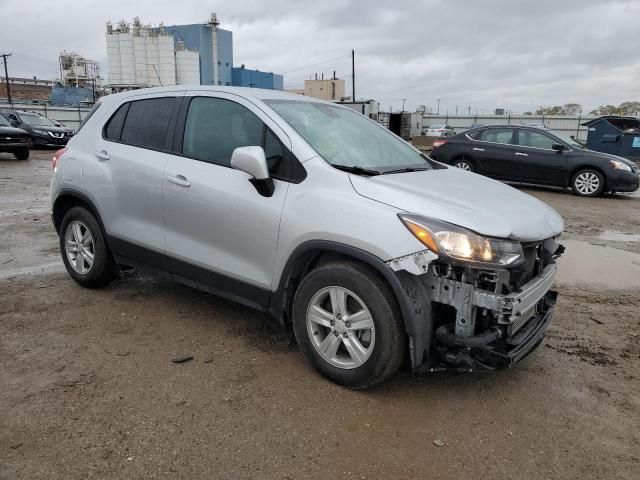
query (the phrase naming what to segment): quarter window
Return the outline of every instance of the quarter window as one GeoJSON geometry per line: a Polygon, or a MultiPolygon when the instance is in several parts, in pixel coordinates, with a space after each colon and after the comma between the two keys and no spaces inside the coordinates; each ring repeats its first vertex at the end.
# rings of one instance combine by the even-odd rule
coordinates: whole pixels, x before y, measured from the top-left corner
{"type": "Polygon", "coordinates": [[[120,137],[122,132],[122,129],[129,105],[129,103],[125,103],[120,107],[118,109],[109,120],[105,128],[104,135],[105,139],[115,141],[120,141],[120,137]]]}
{"type": "Polygon", "coordinates": [[[519,139],[518,144],[521,146],[538,148],[551,150],[554,143],[559,143],[551,137],[543,133],[529,130],[519,130],[519,139]]]}
{"type": "MultiPolygon", "coordinates": [[[[183,155],[227,166],[231,165],[231,156],[235,148],[246,146],[263,146],[263,133],[264,125],[260,119],[248,109],[232,101],[217,98],[197,97],[191,101],[187,115],[183,141],[183,155]]],[[[275,155],[275,146],[271,146],[271,156],[275,155]]]]}
{"type": "Polygon", "coordinates": [[[133,101],[130,105],[123,127],[121,137],[121,142],[132,145],[157,150],[164,149],[165,142],[172,111],[176,100],[174,96],[167,98],[157,98],[133,101]]]}
{"type": "Polygon", "coordinates": [[[478,140],[495,143],[506,144],[513,144],[513,128],[491,128],[483,130],[477,134],[476,140],[478,140]]]}

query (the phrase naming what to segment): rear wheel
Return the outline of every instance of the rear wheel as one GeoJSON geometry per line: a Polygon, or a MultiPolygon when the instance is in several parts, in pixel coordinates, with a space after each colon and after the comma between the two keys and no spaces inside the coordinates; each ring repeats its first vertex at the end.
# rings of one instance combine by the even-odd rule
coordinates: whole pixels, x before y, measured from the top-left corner
{"type": "Polygon", "coordinates": [[[63,218],[60,230],[60,248],[65,266],[70,276],[79,284],[84,287],[93,288],[105,285],[114,279],[117,273],[117,265],[106,243],[100,227],[94,216],[86,209],[82,207],[72,207],[63,218]]]}
{"type": "Polygon", "coordinates": [[[326,377],[348,388],[363,389],[380,383],[398,370],[404,355],[404,337],[401,320],[392,292],[373,270],[360,264],[348,262],[334,262],[318,268],[305,277],[295,295],[293,313],[293,325],[296,339],[305,357],[313,367],[326,377]]]}
{"type": "Polygon", "coordinates": [[[605,185],[604,176],[599,171],[591,169],[585,169],[579,171],[573,176],[571,184],[573,190],[576,195],[583,196],[598,196],[604,191],[605,185]]]}
{"type": "Polygon", "coordinates": [[[25,147],[17,149],[13,152],[13,153],[16,159],[21,160],[25,160],[29,158],[29,154],[30,154],[29,148],[25,147]]]}
{"type": "Polygon", "coordinates": [[[475,171],[473,165],[471,161],[463,157],[458,159],[454,161],[454,165],[455,167],[463,170],[472,172],[475,171]]]}

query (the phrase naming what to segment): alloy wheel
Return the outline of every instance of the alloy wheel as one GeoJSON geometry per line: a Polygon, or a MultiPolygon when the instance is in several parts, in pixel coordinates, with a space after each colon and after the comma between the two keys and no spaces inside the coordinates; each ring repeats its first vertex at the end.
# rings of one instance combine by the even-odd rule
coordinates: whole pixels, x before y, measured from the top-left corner
{"type": "Polygon", "coordinates": [[[81,221],[75,220],[68,224],[65,234],[65,252],[70,265],[78,273],[83,275],[88,273],[93,266],[95,255],[95,245],[93,237],[87,226],[81,221]]]}
{"type": "Polygon", "coordinates": [[[455,167],[466,171],[471,171],[471,167],[469,163],[465,161],[458,161],[455,165],[455,167]]]}
{"type": "Polygon", "coordinates": [[[307,331],[313,345],[321,357],[330,364],[343,369],[353,369],[361,366],[369,359],[375,344],[375,326],[370,312],[362,300],[353,292],[345,288],[337,286],[331,286],[322,289],[314,295],[308,305],[306,317],[307,331]]]}
{"type": "Polygon", "coordinates": [[[596,174],[590,171],[579,173],[574,182],[574,186],[579,193],[585,195],[592,195],[599,189],[600,185],[600,180],[596,174]]]}

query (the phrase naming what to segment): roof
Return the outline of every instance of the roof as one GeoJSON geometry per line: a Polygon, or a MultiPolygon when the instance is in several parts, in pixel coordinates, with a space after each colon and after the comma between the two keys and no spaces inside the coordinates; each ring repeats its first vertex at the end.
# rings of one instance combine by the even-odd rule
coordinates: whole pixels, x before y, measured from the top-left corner
{"type": "Polygon", "coordinates": [[[168,86],[147,88],[132,90],[111,95],[103,98],[100,100],[110,98],[119,99],[133,97],[147,94],[177,92],[190,91],[198,91],[221,92],[234,94],[246,98],[260,100],[274,100],[278,99],[320,103],[326,103],[333,104],[333,102],[329,102],[315,98],[287,92],[280,90],[275,90],[245,87],[218,86],[210,85],[177,85],[173,86],[168,86]]]}

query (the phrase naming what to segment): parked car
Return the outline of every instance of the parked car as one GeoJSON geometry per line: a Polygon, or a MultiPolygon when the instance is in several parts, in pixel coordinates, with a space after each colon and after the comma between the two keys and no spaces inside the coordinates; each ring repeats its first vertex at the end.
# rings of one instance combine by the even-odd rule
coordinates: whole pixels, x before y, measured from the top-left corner
{"type": "Polygon", "coordinates": [[[8,121],[2,116],[0,116],[0,152],[5,152],[12,153],[17,159],[22,160],[29,158],[31,143],[31,138],[28,132],[21,129],[12,127],[8,121]]]}
{"type": "Polygon", "coordinates": [[[36,113],[18,110],[0,110],[0,115],[9,121],[12,126],[23,129],[30,134],[33,146],[64,146],[74,134],[74,130],[64,127],[55,126],[50,120],[43,116],[36,113]]]}
{"type": "Polygon", "coordinates": [[[54,156],[51,189],[52,220],[60,239],[61,254],[68,273],[78,284],[89,288],[106,285],[116,277],[119,265],[150,269],[175,280],[267,312],[293,331],[306,360],[325,376],[350,388],[368,388],[393,374],[404,361],[415,371],[497,369],[511,367],[539,346],[550,322],[556,293],[550,290],[556,271],[556,259],[563,249],[556,241],[563,229],[563,219],[547,205],[507,185],[434,162],[385,128],[353,110],[327,102],[272,90],[206,86],[183,88],[172,86],[126,92],[102,98],[74,138],[54,156]]]}
{"type": "Polygon", "coordinates": [[[431,157],[438,161],[500,180],[521,183],[570,188],[579,196],[596,196],[606,192],[629,192],[637,190],[639,186],[639,169],[635,163],[624,158],[588,150],[571,138],[563,134],[539,128],[526,126],[488,126],[434,142],[431,157]]]}
{"type": "Polygon", "coordinates": [[[437,137],[446,137],[450,136],[455,135],[455,130],[451,126],[447,125],[436,125],[434,126],[428,126],[426,129],[426,136],[437,137]]]}

